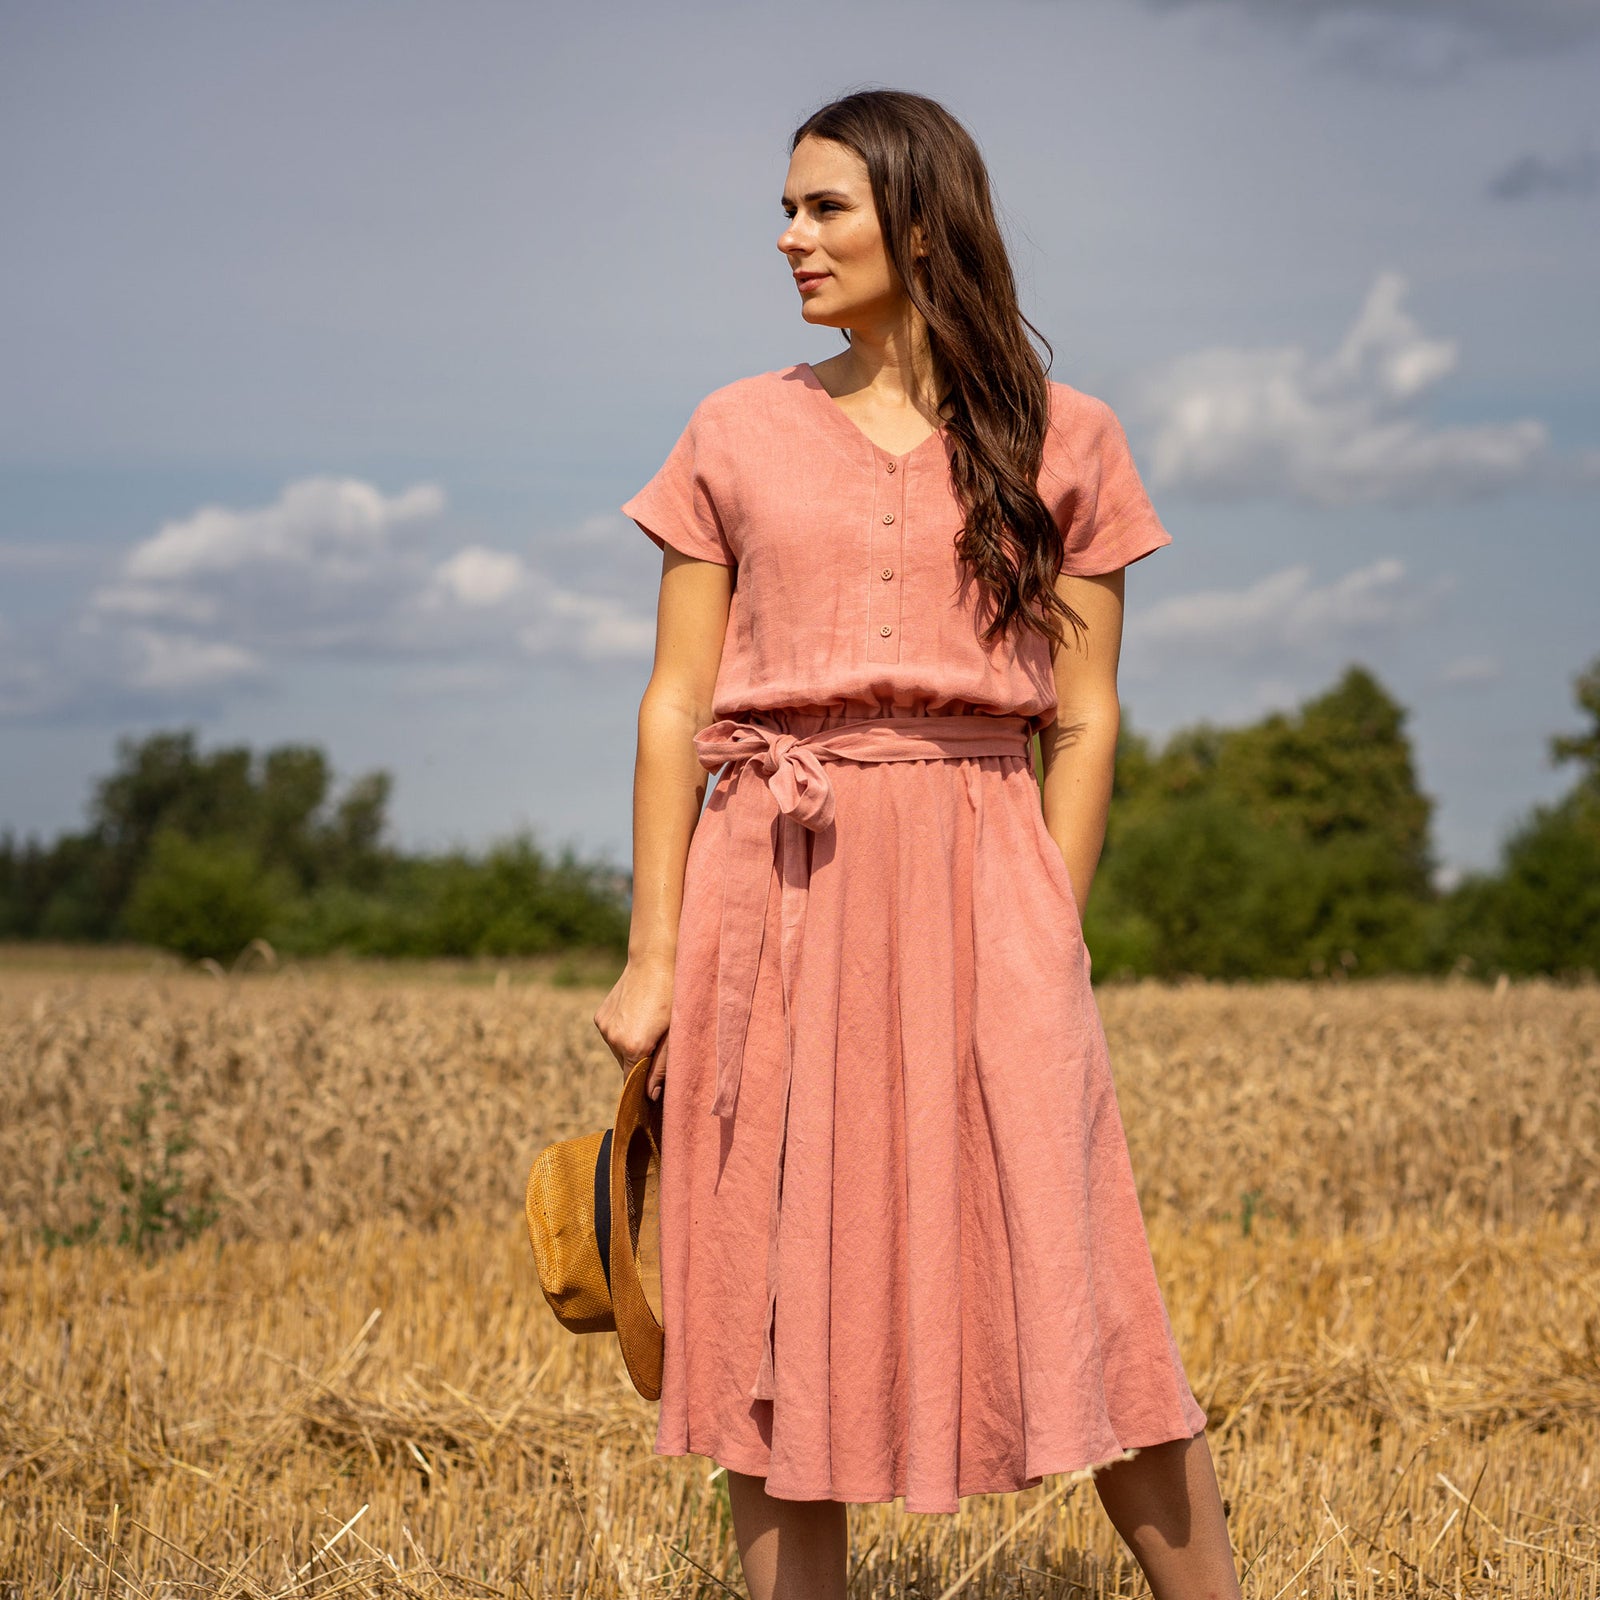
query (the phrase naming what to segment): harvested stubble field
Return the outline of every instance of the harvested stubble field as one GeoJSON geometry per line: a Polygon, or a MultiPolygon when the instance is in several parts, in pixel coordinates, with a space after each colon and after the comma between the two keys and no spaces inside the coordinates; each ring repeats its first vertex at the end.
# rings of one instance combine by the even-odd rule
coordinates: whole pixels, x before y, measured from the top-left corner
{"type": "MultiPolygon", "coordinates": [[[[551,988],[518,972],[472,987],[440,974],[286,971],[230,977],[10,966],[0,971],[0,1595],[686,1595],[742,1592],[723,1483],[704,1459],[653,1457],[654,1408],[633,1393],[611,1339],[563,1333],[540,1300],[520,1214],[523,1176],[538,1147],[605,1122],[619,1075],[590,1021],[601,990],[551,988]],[[185,1247],[144,1254],[115,1243],[118,1162],[168,1182],[166,1209],[215,1212],[185,1247]],[[46,1247],[90,1223],[100,1202],[99,1239],[46,1247]]],[[[1596,1596],[1600,1587],[1600,988],[1380,984],[1110,988],[1100,995],[1157,1265],[1212,1441],[1250,1596],[1596,1596]]],[[[853,1596],[1132,1596],[1145,1588],[1085,1482],[1055,1478],[1021,1495],[971,1497],[958,1517],[908,1515],[895,1504],[852,1507],[853,1596]]]]}

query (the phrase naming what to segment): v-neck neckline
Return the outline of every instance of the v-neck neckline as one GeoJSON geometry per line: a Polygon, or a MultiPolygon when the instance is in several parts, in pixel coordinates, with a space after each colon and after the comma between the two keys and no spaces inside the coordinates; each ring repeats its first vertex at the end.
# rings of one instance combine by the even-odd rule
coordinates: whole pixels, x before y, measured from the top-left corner
{"type": "Polygon", "coordinates": [[[943,441],[947,431],[943,425],[909,450],[899,453],[892,452],[877,444],[843,409],[822,383],[809,362],[800,362],[797,368],[801,373],[808,388],[813,391],[836,422],[857,440],[863,442],[882,460],[903,463],[920,454],[936,441],[943,441]]]}

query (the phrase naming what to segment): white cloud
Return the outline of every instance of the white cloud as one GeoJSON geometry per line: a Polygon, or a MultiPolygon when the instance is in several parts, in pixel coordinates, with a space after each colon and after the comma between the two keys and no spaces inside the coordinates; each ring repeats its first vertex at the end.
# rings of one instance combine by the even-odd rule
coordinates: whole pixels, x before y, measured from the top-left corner
{"type": "Polygon", "coordinates": [[[1533,418],[1471,426],[1434,427],[1424,418],[1422,401],[1458,364],[1457,342],[1427,336],[1402,306],[1407,281],[1397,271],[1380,273],[1337,350],[1319,359],[1300,346],[1245,348],[1215,347],[1180,358],[1147,378],[1136,404],[1154,433],[1147,457],[1154,484],[1217,500],[1271,494],[1322,507],[1381,502],[1396,505],[1458,501],[1501,493],[1541,479],[1556,484],[1573,476],[1573,464],[1552,456],[1545,424],[1533,418]]]}
{"type": "Polygon", "coordinates": [[[527,626],[518,637],[525,650],[534,655],[557,647],[567,624],[578,623],[583,642],[581,653],[588,658],[646,656],[652,651],[655,635],[655,619],[635,614],[618,602],[607,597],[552,588],[545,595],[547,615],[543,622],[527,626]]]}
{"type": "MultiPolygon", "coordinates": [[[[655,618],[637,612],[616,597],[564,586],[515,554],[469,545],[435,568],[433,589],[423,602],[430,606],[452,603],[475,611],[496,608],[513,616],[515,645],[526,656],[569,650],[583,658],[647,657],[654,647],[655,618]]],[[[593,518],[585,525],[602,538],[611,531],[611,519],[593,518]]]]}
{"type": "Polygon", "coordinates": [[[127,642],[131,647],[131,682],[136,687],[161,692],[214,689],[235,681],[260,677],[265,664],[254,653],[225,642],[139,628],[129,633],[127,642]]]}
{"type": "Polygon", "coordinates": [[[216,621],[219,605],[214,597],[175,586],[165,587],[155,584],[121,582],[94,590],[90,598],[91,608],[102,615],[152,619],[167,619],[200,625],[216,621]]]}
{"type": "Polygon", "coordinates": [[[515,554],[474,545],[463,548],[435,569],[435,577],[439,590],[445,595],[469,607],[487,607],[502,603],[515,594],[527,581],[526,565],[515,554]]]}
{"type": "Polygon", "coordinates": [[[165,524],[155,536],[135,547],[123,566],[127,577],[134,580],[174,581],[265,565],[315,567],[327,575],[360,571],[390,550],[396,529],[437,515],[444,509],[444,496],[438,486],[422,483],[391,499],[362,481],[319,476],[288,484],[274,505],[244,511],[218,506],[204,507],[185,520],[165,524]]]}
{"type": "Polygon", "coordinates": [[[613,557],[622,519],[605,515],[539,540],[540,553],[572,574],[563,583],[525,553],[472,542],[451,549],[440,487],[422,483],[391,496],[358,479],[322,476],[289,483],[270,505],[244,508],[208,505],[134,544],[87,598],[57,662],[15,649],[0,662],[0,714],[16,715],[85,696],[192,698],[238,685],[267,683],[281,663],[323,660],[400,662],[430,681],[509,681],[530,656],[557,654],[576,659],[649,658],[654,640],[654,618],[610,591],[619,569],[613,557]]]}
{"type": "Polygon", "coordinates": [[[1435,591],[1409,581],[1403,562],[1387,557],[1319,587],[1306,565],[1296,565],[1268,575],[1242,589],[1198,592],[1162,600],[1140,614],[1136,628],[1141,645],[1165,657],[1181,653],[1240,661],[1292,657],[1317,647],[1336,646],[1413,621],[1426,612],[1435,591]]]}
{"type": "Polygon", "coordinates": [[[445,499],[438,486],[422,483],[390,498],[362,480],[320,476],[289,483],[271,505],[240,509],[210,504],[185,518],[164,524],[155,535],[134,545],[120,561],[113,579],[92,591],[88,603],[89,619],[114,624],[117,619],[180,623],[179,633],[200,632],[271,655],[275,650],[369,652],[382,649],[388,623],[398,608],[427,588],[431,565],[423,536],[444,510],[445,499]]]}
{"type": "Polygon", "coordinates": [[[1437,682],[1443,687],[1468,687],[1497,681],[1503,674],[1502,664],[1496,657],[1482,655],[1460,657],[1446,664],[1438,673],[1437,682]]]}

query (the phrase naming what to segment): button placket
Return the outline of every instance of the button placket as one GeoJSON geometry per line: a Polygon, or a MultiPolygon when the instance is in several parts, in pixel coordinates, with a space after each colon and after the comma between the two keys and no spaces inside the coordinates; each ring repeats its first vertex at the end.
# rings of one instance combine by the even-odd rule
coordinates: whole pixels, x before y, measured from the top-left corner
{"type": "Polygon", "coordinates": [[[906,475],[901,461],[875,451],[877,471],[871,514],[867,659],[894,663],[900,659],[902,631],[902,545],[905,517],[906,475]]]}

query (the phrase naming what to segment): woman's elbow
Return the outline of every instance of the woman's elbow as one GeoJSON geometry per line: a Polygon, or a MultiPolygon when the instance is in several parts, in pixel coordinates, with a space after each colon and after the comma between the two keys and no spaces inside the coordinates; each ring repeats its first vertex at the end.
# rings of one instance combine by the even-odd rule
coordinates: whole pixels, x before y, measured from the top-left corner
{"type": "Polygon", "coordinates": [[[1120,731],[1120,702],[1113,689],[1103,693],[1080,693],[1058,704],[1056,718],[1048,732],[1053,732],[1055,745],[1062,746],[1082,743],[1090,740],[1115,744],[1120,731]]]}
{"type": "Polygon", "coordinates": [[[712,690],[709,686],[671,674],[657,672],[651,676],[642,696],[639,711],[639,724],[672,728],[687,727],[691,734],[713,720],[712,690]]]}

